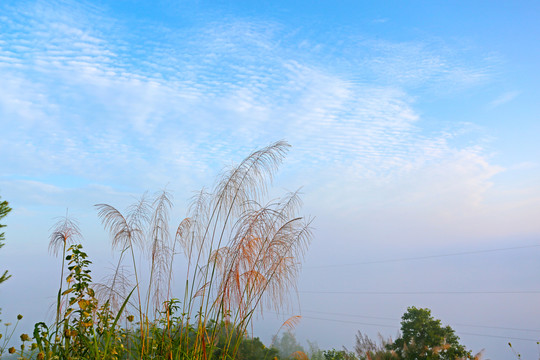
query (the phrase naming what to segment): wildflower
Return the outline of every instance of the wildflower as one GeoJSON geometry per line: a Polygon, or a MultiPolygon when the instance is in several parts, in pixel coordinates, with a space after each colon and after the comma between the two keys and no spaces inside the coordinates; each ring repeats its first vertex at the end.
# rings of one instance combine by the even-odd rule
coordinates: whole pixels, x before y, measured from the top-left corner
{"type": "Polygon", "coordinates": [[[84,321],[80,323],[85,327],[89,327],[92,326],[93,322],[90,320],[91,321],[84,322],[84,321]]]}
{"type": "Polygon", "coordinates": [[[44,358],[44,354],[43,352],[39,352],[37,355],[37,359],[39,360],[43,360],[44,358]]]}
{"type": "Polygon", "coordinates": [[[12,347],[8,349],[8,352],[11,354],[15,353],[16,350],[15,347],[12,347]]]}
{"type": "Polygon", "coordinates": [[[129,315],[127,318],[128,321],[131,322],[134,320],[134,316],[133,315],[129,315]]]}
{"type": "Polygon", "coordinates": [[[17,317],[18,320],[20,320],[24,317],[20,314],[18,314],[17,317]]]}
{"type": "Polygon", "coordinates": [[[21,340],[21,341],[25,342],[23,341],[28,341],[30,339],[28,334],[23,334],[20,336],[21,340]]]}
{"type": "Polygon", "coordinates": [[[32,343],[31,345],[31,349],[34,350],[36,349],[38,345],[36,343],[32,343]]]}

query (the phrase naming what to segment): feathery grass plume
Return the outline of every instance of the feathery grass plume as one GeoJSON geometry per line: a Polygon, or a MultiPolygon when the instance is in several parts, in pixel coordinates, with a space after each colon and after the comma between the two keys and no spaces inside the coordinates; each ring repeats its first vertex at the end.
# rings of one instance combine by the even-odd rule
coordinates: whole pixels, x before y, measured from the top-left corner
{"type": "Polygon", "coordinates": [[[482,350],[474,355],[473,360],[481,360],[483,358],[485,349],[482,349],[482,350]]]}
{"type": "Polygon", "coordinates": [[[104,276],[100,282],[93,285],[96,293],[96,297],[101,304],[108,302],[112,311],[117,313],[131,290],[134,288],[130,278],[131,278],[131,274],[125,266],[119,263],[113,272],[104,276]]]}
{"type": "Polygon", "coordinates": [[[69,217],[66,212],[66,217],[58,218],[57,222],[51,227],[51,233],[49,239],[49,251],[57,256],[61,249],[64,256],[66,245],[70,245],[75,243],[81,240],[82,236],[79,228],[77,220],[69,217]]]}
{"type": "Polygon", "coordinates": [[[185,249],[185,244],[189,241],[188,239],[193,223],[192,219],[188,218],[184,218],[180,223],[177,228],[174,239],[172,248],[170,252],[169,273],[168,277],[167,292],[166,298],[170,300],[171,294],[171,285],[173,278],[173,266],[174,258],[176,254],[176,245],[179,244],[185,249]]]}
{"type": "Polygon", "coordinates": [[[148,291],[147,308],[147,314],[150,301],[150,297],[152,286],[155,285],[155,289],[153,293],[153,308],[155,313],[163,301],[163,293],[165,289],[165,284],[168,275],[171,248],[170,244],[169,223],[169,212],[172,207],[171,195],[168,191],[164,190],[157,194],[153,202],[154,211],[151,219],[149,233],[150,238],[149,251],[151,265],[148,291]]]}
{"type": "Polygon", "coordinates": [[[295,289],[301,260],[311,239],[310,222],[297,215],[301,203],[298,191],[288,194],[282,199],[262,205],[260,201],[290,146],[285,142],[279,141],[251,154],[238,165],[227,170],[218,178],[212,192],[203,189],[192,198],[187,217],[181,221],[172,237],[169,226],[169,213],[172,206],[171,195],[165,190],[159,193],[152,202],[145,197],[128,208],[125,215],[111,205],[97,204],[99,218],[111,235],[113,248],[121,251],[116,271],[99,290],[109,294],[110,301],[120,304],[125,292],[122,284],[128,282],[121,273],[123,255],[127,250],[131,253],[138,297],[140,339],[133,339],[132,344],[141,358],[153,354],[156,338],[166,341],[157,347],[165,359],[182,358],[205,359],[214,356],[219,342],[219,358],[234,357],[240,342],[245,336],[253,314],[266,308],[281,310],[290,303],[290,292],[295,289]],[[183,301],[171,299],[172,270],[177,244],[187,259],[187,271],[183,301]],[[150,266],[150,276],[146,295],[141,295],[134,249],[147,253],[150,266]],[[165,304],[162,312],[158,309],[161,303],[165,304]]]}
{"type": "MultiPolygon", "coordinates": [[[[261,311],[265,305],[278,311],[288,302],[289,290],[294,289],[301,259],[309,242],[311,236],[309,222],[300,217],[290,218],[300,204],[298,192],[291,194],[279,203],[273,203],[262,206],[257,201],[266,191],[267,182],[272,179],[273,174],[283,157],[289,144],[279,142],[253,153],[241,163],[224,174],[217,184],[209,202],[211,210],[203,233],[195,234],[203,241],[195,264],[201,263],[201,254],[208,254],[206,262],[196,269],[200,269],[199,274],[193,274],[191,296],[195,289],[200,289],[203,284],[210,283],[200,303],[199,311],[207,317],[226,315],[244,332],[257,308],[261,311]]],[[[194,298],[189,296],[188,301],[194,298]]]]}
{"type": "Polygon", "coordinates": [[[131,254],[133,270],[136,284],[138,304],[138,310],[140,321],[141,341],[145,336],[144,330],[142,326],[143,322],[142,300],[140,290],[140,285],[135,256],[134,247],[136,246],[143,251],[144,249],[144,236],[150,218],[151,208],[148,202],[146,192],[137,202],[129,207],[125,217],[119,210],[107,204],[96,204],[98,211],[98,216],[101,220],[104,226],[110,233],[112,237],[112,249],[121,248],[122,254],[129,249],[131,254]]]}
{"type": "Polygon", "coordinates": [[[146,192],[136,203],[129,206],[125,216],[117,209],[107,204],[96,204],[95,206],[98,210],[98,216],[101,220],[105,228],[109,231],[112,236],[111,243],[113,250],[119,248],[124,249],[136,246],[142,250],[144,247],[144,234],[150,220],[151,207],[147,199],[146,192]]]}
{"type": "MultiPolygon", "coordinates": [[[[221,247],[227,232],[231,228],[234,216],[244,212],[249,201],[257,198],[266,191],[267,180],[272,179],[273,173],[282,160],[289,145],[281,141],[254,152],[250,155],[237,166],[229,169],[219,178],[212,194],[197,197],[198,204],[191,207],[197,209],[199,204],[206,205],[205,222],[196,227],[193,240],[198,246],[198,251],[194,260],[196,266],[209,264],[211,253],[216,249],[221,247]]],[[[205,266],[203,276],[198,276],[197,267],[192,276],[190,295],[215,275],[215,266],[205,266]],[[194,284],[197,280],[198,284],[194,284]]],[[[193,305],[190,301],[187,311],[189,314],[193,305]]]]}
{"type": "Polygon", "coordinates": [[[62,261],[59,287],[56,304],[56,329],[58,332],[58,325],[59,325],[62,302],[61,296],[63,288],[66,251],[67,245],[71,245],[80,241],[82,237],[77,220],[69,217],[66,209],[66,214],[64,217],[58,218],[57,222],[52,226],[49,243],[49,252],[57,256],[61,249],[62,252],[62,261]]]}
{"type": "Polygon", "coordinates": [[[291,331],[298,325],[301,320],[302,316],[298,315],[294,315],[287,319],[281,326],[276,334],[277,335],[282,328],[287,328],[289,332],[290,331],[291,331]]]}

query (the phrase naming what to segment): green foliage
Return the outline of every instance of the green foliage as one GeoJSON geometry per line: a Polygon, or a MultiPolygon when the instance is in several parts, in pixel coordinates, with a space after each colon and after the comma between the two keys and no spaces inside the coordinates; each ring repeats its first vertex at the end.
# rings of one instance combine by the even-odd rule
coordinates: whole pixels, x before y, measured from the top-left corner
{"type": "MultiPolygon", "coordinates": [[[[0,201],[0,220],[1,220],[12,210],[9,206],[9,205],[7,201],[0,201]]],[[[8,275],[8,271],[6,269],[3,274],[0,277],[0,283],[2,283],[11,277],[11,275],[8,275]]],[[[0,232],[0,248],[4,246],[5,234],[4,232],[0,232]]],[[[6,226],[0,223],[0,229],[6,226]]],[[[1,200],[1,196],[0,199],[1,200]]]]}
{"type": "Polygon", "coordinates": [[[278,356],[278,351],[273,348],[268,348],[262,343],[258,337],[256,337],[251,339],[247,338],[241,342],[236,355],[235,359],[240,360],[257,360],[266,359],[270,360],[278,356]]]}
{"type": "Polygon", "coordinates": [[[356,335],[355,351],[360,360],[384,360],[397,359],[397,356],[395,352],[386,349],[386,346],[392,343],[392,338],[385,339],[380,333],[379,336],[379,342],[375,341],[370,338],[365,334],[360,331],[358,331],[356,335]]]}
{"type": "Polygon", "coordinates": [[[286,331],[281,334],[281,337],[275,336],[273,340],[272,345],[277,351],[280,359],[291,359],[292,354],[299,352],[305,353],[304,348],[298,343],[294,334],[290,331],[286,331]]]}
{"type": "MultiPolygon", "coordinates": [[[[122,359],[215,360],[275,358],[278,350],[265,348],[258,338],[250,339],[247,334],[253,315],[268,307],[278,310],[285,307],[299,272],[300,262],[310,241],[310,222],[297,215],[301,202],[297,191],[269,204],[262,198],[289,146],[286,142],[280,141],[254,152],[238,165],[228,170],[218,179],[212,191],[202,190],[194,199],[188,215],[175,229],[169,229],[169,212],[172,206],[171,195],[163,190],[151,201],[144,196],[124,213],[107,204],[97,204],[98,215],[111,235],[113,249],[120,252],[115,272],[103,283],[94,283],[89,269],[91,262],[77,241],[82,237],[76,222],[66,215],[57,222],[50,237],[49,250],[57,255],[62,253],[62,264],[56,302],[56,321],[50,326],[42,322],[35,325],[33,336],[36,342],[29,348],[23,343],[30,340],[28,334],[21,338],[23,344],[17,356],[22,359],[28,358],[73,360],[78,359],[122,359]],[[172,298],[173,262],[177,253],[186,255],[187,273],[182,301],[172,298]],[[149,271],[146,290],[141,288],[140,280],[145,273],[141,271],[137,252],[148,257],[149,271]],[[130,261],[134,279],[124,271],[124,261],[130,261]],[[64,278],[65,266],[70,273],[64,278]],[[121,327],[120,319],[127,321],[121,327]]],[[[299,352],[295,356],[306,356],[299,352]]]]}
{"type": "MultiPolygon", "coordinates": [[[[89,267],[91,263],[87,255],[82,249],[82,245],[78,244],[70,246],[67,250],[69,254],[65,258],[68,262],[69,273],[65,281],[71,286],[61,294],[65,308],[60,314],[60,321],[53,327],[49,328],[45,323],[41,322],[35,325],[33,336],[36,342],[37,358],[50,358],[56,356],[60,359],[101,359],[116,358],[116,356],[123,347],[122,341],[125,337],[125,331],[117,325],[119,317],[124,309],[129,297],[115,317],[109,308],[108,301],[100,306],[92,286],[92,280],[89,267]]],[[[21,352],[21,358],[31,358],[34,354],[25,354],[21,352]]]]}
{"type": "MultiPolygon", "coordinates": [[[[0,358],[2,358],[2,354],[6,351],[7,347],[15,332],[20,321],[23,317],[22,315],[18,315],[15,324],[14,323],[13,327],[11,323],[5,323],[3,327],[5,328],[4,332],[0,332],[0,358]]],[[[11,348],[9,353],[12,354],[14,353],[14,348],[11,348]]],[[[24,337],[25,341],[22,336],[21,339],[23,341],[23,345],[26,340],[26,336],[24,337]]]]}
{"type": "Polygon", "coordinates": [[[472,358],[471,352],[466,350],[464,346],[459,343],[459,338],[450,326],[442,326],[441,321],[433,318],[429,309],[409,307],[406,313],[402,316],[401,329],[401,336],[392,343],[387,345],[387,349],[395,351],[399,359],[408,360],[454,360],[462,358],[472,358]]]}
{"type": "Polygon", "coordinates": [[[312,342],[308,340],[307,341],[307,342],[309,346],[309,359],[312,360],[325,360],[324,353],[324,351],[319,348],[316,342],[312,342]]]}
{"type": "Polygon", "coordinates": [[[347,350],[342,350],[330,349],[332,350],[327,350],[323,352],[324,358],[326,360],[357,360],[357,359],[356,355],[352,352],[346,351],[347,350]]]}

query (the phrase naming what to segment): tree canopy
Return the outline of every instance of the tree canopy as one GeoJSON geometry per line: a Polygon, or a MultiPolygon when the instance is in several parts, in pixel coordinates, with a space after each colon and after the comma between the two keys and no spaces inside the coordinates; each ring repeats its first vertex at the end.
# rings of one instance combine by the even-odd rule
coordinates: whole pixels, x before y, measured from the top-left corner
{"type": "MultiPolygon", "coordinates": [[[[12,210],[9,206],[8,202],[4,200],[4,201],[0,201],[0,220],[1,220],[12,210]]],[[[3,274],[0,277],[0,283],[2,283],[11,277],[11,275],[8,275],[8,271],[6,269],[3,274]]],[[[2,232],[0,234],[0,248],[4,246],[5,234],[6,233],[2,232]]],[[[0,223],[0,229],[6,226],[0,223]]],[[[1,200],[1,196],[0,199],[1,200]]]]}
{"type": "Polygon", "coordinates": [[[451,360],[467,358],[472,358],[471,352],[466,350],[464,346],[459,343],[459,338],[450,326],[442,326],[441,321],[433,318],[429,309],[423,308],[409,307],[406,313],[402,316],[401,329],[401,336],[392,343],[386,345],[387,349],[395,351],[399,359],[410,360],[451,360]]]}

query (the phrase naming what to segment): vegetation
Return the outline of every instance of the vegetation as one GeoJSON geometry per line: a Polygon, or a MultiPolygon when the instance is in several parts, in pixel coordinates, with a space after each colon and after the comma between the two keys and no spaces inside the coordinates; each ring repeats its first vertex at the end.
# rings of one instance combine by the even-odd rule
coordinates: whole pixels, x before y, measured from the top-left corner
{"type": "Polygon", "coordinates": [[[91,262],[79,243],[82,237],[76,222],[66,215],[56,225],[50,239],[50,251],[63,256],[56,306],[56,316],[54,324],[37,323],[33,335],[34,342],[29,346],[30,336],[23,333],[21,349],[10,348],[8,352],[22,358],[53,359],[248,359],[275,355],[275,350],[263,348],[258,339],[249,339],[247,331],[254,315],[268,308],[279,312],[290,300],[290,290],[294,289],[301,261],[311,238],[309,221],[297,215],[301,203],[298,192],[290,193],[277,201],[261,203],[266,190],[289,147],[286,142],[277,142],[250,155],[238,165],[225,171],[211,191],[201,190],[193,199],[188,216],[170,234],[169,213],[172,206],[171,195],[166,191],[159,192],[152,200],[146,195],[123,212],[108,204],[96,204],[99,216],[111,236],[113,249],[118,251],[119,259],[114,272],[102,283],[93,282],[90,268],[91,262]],[[172,265],[178,252],[185,254],[187,273],[182,297],[172,297],[174,274],[172,265]],[[140,271],[145,262],[137,262],[140,254],[147,255],[148,271],[140,271]]]}
{"type": "MultiPolygon", "coordinates": [[[[56,223],[50,236],[49,251],[56,255],[61,254],[61,266],[55,320],[52,324],[37,323],[32,334],[20,334],[20,348],[7,347],[23,315],[17,316],[17,323],[0,335],[0,359],[5,352],[19,359],[142,359],[206,359],[272,360],[278,359],[303,360],[309,358],[290,330],[300,321],[299,315],[289,318],[279,330],[268,348],[258,339],[247,334],[253,316],[269,308],[278,312],[289,303],[290,290],[295,288],[300,262],[310,241],[310,222],[297,215],[301,202],[297,192],[288,194],[280,200],[262,204],[267,187],[287,151],[288,143],[277,142],[250,155],[238,165],[228,170],[219,178],[211,191],[201,190],[193,199],[187,216],[171,233],[169,213],[172,207],[172,196],[165,189],[150,199],[146,194],[124,212],[108,204],[96,204],[98,215],[111,236],[113,249],[118,252],[118,260],[113,273],[100,282],[92,280],[90,261],[81,244],[82,236],[76,221],[67,215],[56,223]],[[185,257],[186,277],[183,281],[183,295],[173,297],[175,255],[181,252],[185,257]],[[289,329],[279,336],[281,328],[289,329]],[[136,261],[146,255],[146,261],[136,261]]],[[[459,341],[453,329],[432,317],[429,309],[410,307],[402,317],[401,334],[395,341],[382,338],[377,342],[358,331],[354,352],[343,349],[319,350],[315,343],[309,343],[311,360],[433,360],[478,359],[480,355],[472,356],[459,341]]],[[[0,221],[11,210],[4,200],[0,205],[0,221]]],[[[5,281],[9,276],[5,271],[0,280],[5,281]]]]}
{"type": "Polygon", "coordinates": [[[373,340],[366,335],[359,331],[358,331],[355,337],[355,345],[354,350],[360,360],[386,360],[397,359],[397,355],[395,351],[387,349],[387,345],[392,344],[392,338],[385,339],[381,334],[378,335],[379,339],[379,342],[373,340]]]}
{"type": "Polygon", "coordinates": [[[332,349],[323,352],[324,358],[326,360],[357,360],[357,358],[353,352],[350,352],[345,349],[341,350],[332,349]]]}
{"type": "Polygon", "coordinates": [[[471,352],[466,350],[464,346],[459,343],[459,338],[450,326],[442,326],[441,321],[433,318],[429,309],[417,308],[413,306],[408,308],[407,312],[402,316],[401,329],[401,336],[396,339],[393,343],[386,345],[386,349],[395,351],[398,359],[411,360],[434,360],[438,359],[445,360],[452,360],[466,358],[473,358],[471,352]]]}
{"type": "MultiPolygon", "coordinates": [[[[6,201],[1,201],[1,196],[0,199],[0,220],[1,220],[12,210],[9,206],[8,202],[6,201]]],[[[2,283],[11,277],[11,275],[8,275],[8,271],[6,269],[1,276],[0,274],[0,284],[2,283]]],[[[1,248],[6,244],[4,244],[5,238],[5,234],[4,232],[0,232],[0,249],[1,248]]],[[[1,231],[2,228],[6,226],[0,223],[0,230],[1,231]]]]}
{"type": "Polygon", "coordinates": [[[297,342],[295,335],[289,330],[282,333],[280,339],[276,334],[274,337],[272,343],[272,347],[276,349],[278,353],[280,359],[291,359],[307,357],[303,346],[297,342]]]}
{"type": "Polygon", "coordinates": [[[448,326],[442,327],[441,321],[433,318],[429,309],[409,307],[406,313],[402,316],[401,333],[395,341],[390,338],[384,338],[379,333],[379,341],[372,340],[366,335],[358,331],[356,337],[355,352],[359,360],[437,360],[480,359],[482,355],[481,352],[473,356],[463,345],[459,344],[459,339],[452,328],[448,326]]]}

